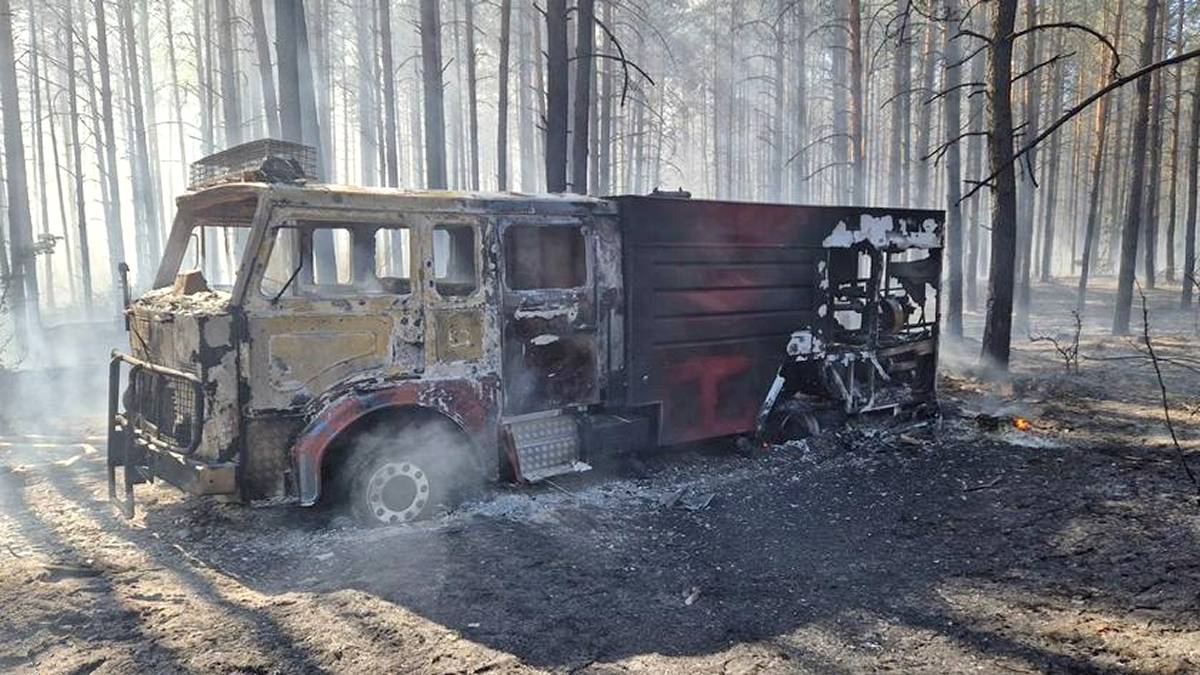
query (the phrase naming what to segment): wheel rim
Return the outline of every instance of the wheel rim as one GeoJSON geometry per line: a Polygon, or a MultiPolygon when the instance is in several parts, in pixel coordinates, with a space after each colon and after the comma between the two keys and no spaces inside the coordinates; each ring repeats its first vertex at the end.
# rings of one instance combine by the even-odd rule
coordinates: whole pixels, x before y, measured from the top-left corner
{"type": "Polygon", "coordinates": [[[378,466],[371,475],[367,485],[366,499],[373,517],[381,523],[390,524],[414,520],[421,514],[429,500],[431,488],[428,473],[416,463],[408,460],[398,460],[384,463],[378,466]]]}

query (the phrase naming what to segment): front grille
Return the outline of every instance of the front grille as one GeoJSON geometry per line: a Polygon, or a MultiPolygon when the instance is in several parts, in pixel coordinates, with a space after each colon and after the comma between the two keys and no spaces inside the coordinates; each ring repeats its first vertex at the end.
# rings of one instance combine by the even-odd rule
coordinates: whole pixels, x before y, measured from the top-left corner
{"type": "Polygon", "coordinates": [[[198,399],[199,392],[197,384],[180,377],[135,367],[131,372],[126,408],[130,415],[134,428],[178,450],[193,451],[199,438],[202,419],[198,399]]]}

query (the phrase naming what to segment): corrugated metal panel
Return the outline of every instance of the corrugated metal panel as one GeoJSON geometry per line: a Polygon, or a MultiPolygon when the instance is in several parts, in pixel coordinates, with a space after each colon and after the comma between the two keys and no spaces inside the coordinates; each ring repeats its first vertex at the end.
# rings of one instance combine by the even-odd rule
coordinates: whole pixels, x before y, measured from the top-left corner
{"type": "Polygon", "coordinates": [[[755,413],[781,359],[790,334],[812,319],[819,295],[817,263],[827,256],[821,244],[840,220],[856,221],[862,213],[941,217],[939,212],[780,205],[646,197],[619,197],[625,262],[626,311],[628,318],[628,405],[661,404],[659,442],[671,444],[746,432],[753,428],[755,413]]]}

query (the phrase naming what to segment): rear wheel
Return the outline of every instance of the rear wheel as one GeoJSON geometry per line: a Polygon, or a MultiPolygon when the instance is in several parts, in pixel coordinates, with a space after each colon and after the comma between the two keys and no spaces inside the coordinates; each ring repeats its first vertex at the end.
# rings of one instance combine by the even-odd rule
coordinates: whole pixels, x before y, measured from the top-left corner
{"type": "Polygon", "coordinates": [[[471,461],[469,447],[458,434],[445,430],[442,425],[392,425],[388,424],[364,434],[353,444],[351,461],[346,468],[346,495],[356,519],[369,526],[390,525],[420,520],[432,516],[440,506],[449,508],[457,504],[465,493],[464,488],[475,486],[480,482],[478,472],[471,461]]]}

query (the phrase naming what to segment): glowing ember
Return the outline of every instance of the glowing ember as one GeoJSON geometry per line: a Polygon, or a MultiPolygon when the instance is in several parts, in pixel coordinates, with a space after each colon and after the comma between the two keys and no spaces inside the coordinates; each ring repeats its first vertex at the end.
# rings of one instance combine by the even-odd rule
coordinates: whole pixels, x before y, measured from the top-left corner
{"type": "Polygon", "coordinates": [[[1032,426],[1031,422],[1025,418],[1017,416],[1018,417],[1013,417],[1012,423],[1015,428],[1020,431],[1029,431],[1032,426]]]}

